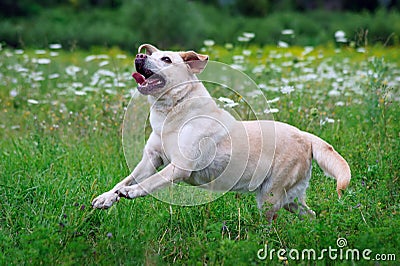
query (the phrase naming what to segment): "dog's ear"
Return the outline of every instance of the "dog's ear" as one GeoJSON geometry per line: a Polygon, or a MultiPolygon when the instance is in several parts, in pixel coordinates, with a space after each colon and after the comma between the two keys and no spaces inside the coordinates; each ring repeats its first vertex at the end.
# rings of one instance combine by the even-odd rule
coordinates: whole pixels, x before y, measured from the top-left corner
{"type": "Polygon", "coordinates": [[[149,44],[144,44],[140,45],[138,49],[138,53],[140,53],[143,48],[146,49],[146,53],[147,55],[151,55],[155,52],[159,51],[159,49],[158,49],[154,46],[149,44]]]}
{"type": "Polygon", "coordinates": [[[192,72],[196,74],[199,73],[201,73],[206,66],[206,65],[208,61],[208,57],[207,55],[199,54],[193,51],[188,51],[186,52],[181,52],[179,53],[182,58],[186,64],[188,64],[192,72]]]}

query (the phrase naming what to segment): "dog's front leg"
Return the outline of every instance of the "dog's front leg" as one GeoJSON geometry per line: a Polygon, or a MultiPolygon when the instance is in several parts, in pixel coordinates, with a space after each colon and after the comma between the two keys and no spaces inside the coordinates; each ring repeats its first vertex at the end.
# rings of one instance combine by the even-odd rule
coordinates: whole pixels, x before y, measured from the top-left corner
{"type": "Polygon", "coordinates": [[[161,171],[155,174],[143,181],[139,183],[134,185],[121,187],[117,192],[120,197],[124,197],[130,199],[138,197],[145,196],[150,193],[154,191],[181,181],[190,176],[191,172],[187,170],[183,170],[177,167],[172,164],[170,164],[161,171]]]}
{"type": "Polygon", "coordinates": [[[141,161],[136,167],[130,175],[114,186],[111,190],[104,193],[94,199],[92,203],[93,208],[104,209],[111,207],[113,203],[117,202],[119,200],[119,196],[117,193],[118,190],[123,187],[132,185],[133,183],[138,182],[151,176],[156,172],[156,168],[160,166],[162,162],[161,158],[156,155],[156,153],[148,151],[145,151],[141,161]]]}

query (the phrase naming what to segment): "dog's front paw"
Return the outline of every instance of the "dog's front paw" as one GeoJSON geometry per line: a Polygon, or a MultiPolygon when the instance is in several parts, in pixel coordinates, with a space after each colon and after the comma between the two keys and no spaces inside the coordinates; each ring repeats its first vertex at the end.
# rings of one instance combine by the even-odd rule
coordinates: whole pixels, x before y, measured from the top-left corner
{"type": "Polygon", "coordinates": [[[130,186],[126,186],[119,189],[115,192],[119,195],[117,196],[123,197],[129,199],[133,199],[137,197],[144,196],[146,193],[141,189],[139,185],[134,185],[130,186]]]}
{"type": "Polygon", "coordinates": [[[119,197],[120,198],[118,194],[112,191],[108,191],[95,198],[92,202],[92,206],[93,208],[102,209],[106,209],[111,207],[115,202],[119,201],[119,197]]]}

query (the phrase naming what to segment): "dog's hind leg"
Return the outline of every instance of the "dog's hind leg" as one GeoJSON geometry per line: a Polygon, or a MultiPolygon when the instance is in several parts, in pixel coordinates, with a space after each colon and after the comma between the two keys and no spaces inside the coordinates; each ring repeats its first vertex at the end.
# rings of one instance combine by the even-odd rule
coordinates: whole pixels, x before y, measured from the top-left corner
{"type": "Polygon", "coordinates": [[[293,213],[297,214],[300,219],[304,219],[305,217],[314,218],[316,217],[315,212],[308,207],[305,203],[303,199],[299,199],[299,203],[293,202],[288,203],[283,206],[285,209],[293,213]]]}
{"type": "Polygon", "coordinates": [[[310,209],[307,205],[305,201],[306,195],[306,190],[308,186],[311,175],[312,167],[311,162],[304,179],[302,179],[291,188],[287,192],[285,200],[283,207],[290,212],[297,214],[300,219],[307,217],[311,218],[315,218],[315,212],[310,209]]]}
{"type": "Polygon", "coordinates": [[[265,215],[268,222],[271,223],[271,222],[276,220],[278,216],[277,213],[277,211],[281,208],[280,204],[276,204],[274,205],[266,211],[265,215]]]}
{"type": "Polygon", "coordinates": [[[272,194],[274,193],[268,193],[268,195],[266,195],[261,191],[259,191],[257,195],[257,204],[260,211],[266,210],[265,215],[266,218],[269,223],[277,219],[277,213],[282,206],[282,203],[277,196],[272,194]]]}
{"type": "Polygon", "coordinates": [[[303,219],[304,217],[315,218],[315,212],[310,209],[307,205],[305,201],[306,195],[306,190],[308,186],[308,179],[310,178],[306,178],[301,181],[287,192],[286,199],[286,201],[283,207],[290,212],[297,214],[300,219],[303,219]]]}

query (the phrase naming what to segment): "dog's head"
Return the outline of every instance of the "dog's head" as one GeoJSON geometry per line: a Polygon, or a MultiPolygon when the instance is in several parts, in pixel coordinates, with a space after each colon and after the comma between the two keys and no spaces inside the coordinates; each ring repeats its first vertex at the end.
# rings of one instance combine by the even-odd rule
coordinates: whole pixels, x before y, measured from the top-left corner
{"type": "Polygon", "coordinates": [[[162,51],[149,44],[144,44],[139,47],[135,62],[136,73],[131,74],[138,84],[138,89],[142,94],[149,95],[156,95],[162,93],[165,89],[169,89],[188,82],[196,80],[195,74],[200,73],[205,67],[209,57],[206,55],[199,54],[193,51],[181,52],[162,51]],[[145,54],[141,53],[142,49],[146,50],[145,54]]]}

